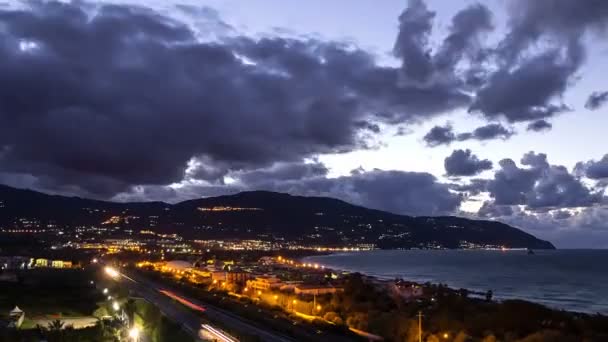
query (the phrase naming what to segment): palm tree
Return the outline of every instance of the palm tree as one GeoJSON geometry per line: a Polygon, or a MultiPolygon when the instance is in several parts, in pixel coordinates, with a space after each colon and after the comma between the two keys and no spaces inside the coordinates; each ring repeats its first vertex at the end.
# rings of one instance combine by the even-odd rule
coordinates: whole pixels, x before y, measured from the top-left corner
{"type": "Polygon", "coordinates": [[[124,310],[128,318],[130,323],[132,323],[134,320],[134,316],[137,310],[137,306],[135,300],[131,299],[130,299],[125,303],[124,308],[124,310]]]}
{"type": "Polygon", "coordinates": [[[60,331],[62,330],[64,326],[64,322],[60,321],[62,320],[57,319],[52,321],[48,324],[48,330],[54,332],[60,331]]]}

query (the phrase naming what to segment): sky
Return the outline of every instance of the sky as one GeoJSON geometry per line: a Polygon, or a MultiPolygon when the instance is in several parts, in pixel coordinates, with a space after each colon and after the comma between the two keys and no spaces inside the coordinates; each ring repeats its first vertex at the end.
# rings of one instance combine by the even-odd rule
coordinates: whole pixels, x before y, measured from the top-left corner
{"type": "Polygon", "coordinates": [[[608,2],[601,0],[493,0],[489,1],[391,0],[280,1],[276,0],[168,0],[42,1],[9,1],[0,6],[0,72],[0,183],[52,193],[119,201],[180,200],[260,189],[303,195],[330,196],[361,205],[407,215],[456,215],[504,222],[551,241],[561,248],[608,248],[608,138],[608,86],[603,79],[608,71],[608,2]]]}

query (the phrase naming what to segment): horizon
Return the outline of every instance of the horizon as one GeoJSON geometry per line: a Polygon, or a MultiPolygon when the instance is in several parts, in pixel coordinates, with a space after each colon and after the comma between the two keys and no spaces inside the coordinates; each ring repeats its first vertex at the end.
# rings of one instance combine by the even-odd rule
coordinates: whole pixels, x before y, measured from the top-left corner
{"type": "Polygon", "coordinates": [[[608,248],[608,151],[602,143],[608,123],[608,88],[601,76],[608,71],[608,2],[497,0],[488,1],[388,0],[379,5],[371,0],[293,3],[281,1],[156,0],[53,1],[0,3],[0,55],[6,62],[0,72],[0,184],[52,194],[119,202],[175,202],[257,190],[339,199],[356,205],[408,216],[452,216],[503,222],[564,248],[608,248]]]}

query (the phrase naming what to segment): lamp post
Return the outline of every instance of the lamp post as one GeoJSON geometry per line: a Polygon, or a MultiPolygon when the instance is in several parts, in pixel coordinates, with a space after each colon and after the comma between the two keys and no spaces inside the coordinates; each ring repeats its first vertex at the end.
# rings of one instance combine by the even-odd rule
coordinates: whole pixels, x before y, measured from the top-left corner
{"type": "Polygon", "coordinates": [[[132,341],[136,342],[139,340],[140,332],[138,328],[137,327],[133,327],[129,330],[128,335],[130,339],[131,337],[132,341]]]}

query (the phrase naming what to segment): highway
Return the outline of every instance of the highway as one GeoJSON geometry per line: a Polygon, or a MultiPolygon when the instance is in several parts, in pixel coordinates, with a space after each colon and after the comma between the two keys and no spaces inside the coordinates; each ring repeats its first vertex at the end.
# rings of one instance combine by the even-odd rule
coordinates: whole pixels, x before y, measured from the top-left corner
{"type": "MultiPolygon", "coordinates": [[[[193,311],[189,310],[185,310],[186,306],[169,298],[167,295],[160,292],[166,288],[151,281],[131,274],[120,273],[120,275],[125,281],[122,282],[126,287],[159,308],[168,318],[178,323],[195,338],[200,338],[200,331],[203,323],[200,317],[193,311]]],[[[172,294],[177,295],[195,305],[204,308],[204,314],[212,320],[222,321],[227,326],[236,331],[242,332],[251,335],[256,335],[264,341],[273,342],[290,342],[296,340],[272,331],[255,326],[236,315],[224,310],[211,306],[172,290],[172,294]]]]}

